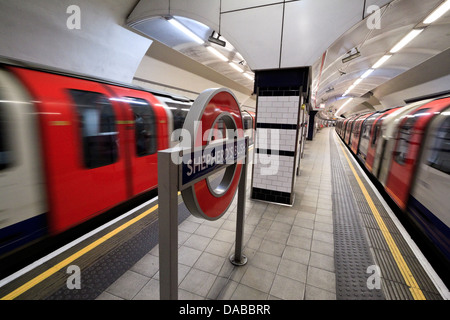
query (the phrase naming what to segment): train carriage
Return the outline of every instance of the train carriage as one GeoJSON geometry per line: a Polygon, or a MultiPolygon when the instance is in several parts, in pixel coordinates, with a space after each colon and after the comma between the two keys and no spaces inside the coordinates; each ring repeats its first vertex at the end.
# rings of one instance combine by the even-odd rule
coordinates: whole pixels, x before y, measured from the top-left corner
{"type": "MultiPolygon", "coordinates": [[[[157,188],[157,151],[170,147],[169,141],[174,125],[174,117],[167,103],[182,104],[186,111],[193,103],[187,99],[172,98],[169,94],[154,93],[140,88],[59,72],[26,67],[13,63],[1,63],[0,71],[0,256],[35,239],[48,235],[58,234],[113,208],[120,204],[157,188]]],[[[183,123],[183,114],[176,121],[183,123]]]]}

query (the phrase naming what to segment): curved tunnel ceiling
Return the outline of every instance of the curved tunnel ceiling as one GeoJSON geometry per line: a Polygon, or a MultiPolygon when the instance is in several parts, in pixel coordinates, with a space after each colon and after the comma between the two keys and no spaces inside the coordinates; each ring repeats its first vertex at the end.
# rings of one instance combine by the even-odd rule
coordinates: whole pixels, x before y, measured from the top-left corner
{"type": "MultiPolygon", "coordinates": [[[[348,115],[352,113],[361,111],[380,110],[394,105],[384,105],[380,96],[374,97],[373,92],[380,86],[389,81],[394,82],[397,77],[445,51],[450,47],[450,16],[449,12],[434,23],[426,26],[422,22],[443,0],[422,1],[418,0],[396,0],[381,8],[381,18],[379,28],[369,29],[368,24],[373,17],[369,17],[357,24],[336,41],[327,49],[321,73],[320,72],[322,59],[318,59],[313,66],[313,93],[316,98],[315,105],[323,108],[322,112],[325,118],[332,118],[336,115],[348,115]],[[359,83],[347,95],[343,96],[349,87],[368,70],[381,58],[391,50],[396,44],[400,40],[415,28],[425,28],[419,35],[398,52],[394,53],[388,60],[359,83]],[[354,53],[356,47],[361,54],[358,58],[343,64],[342,59],[348,56],[348,52],[354,53]],[[352,101],[348,102],[352,97],[352,101]]],[[[425,90],[428,94],[437,93],[430,84],[425,90]]],[[[447,69],[447,75],[450,71],[450,67],[448,63],[443,63],[441,68],[447,69]]],[[[400,104],[405,101],[395,101],[400,104]]],[[[407,98],[415,98],[411,96],[407,98]]]]}
{"type": "Polygon", "coordinates": [[[329,118],[364,110],[377,110],[387,107],[372,93],[378,87],[448,49],[450,45],[450,11],[432,25],[423,25],[421,21],[445,0],[309,0],[287,1],[253,0],[244,1],[232,0],[140,0],[126,21],[128,25],[182,52],[193,59],[203,63],[250,88],[254,85],[252,79],[245,79],[205,49],[205,45],[200,45],[167,28],[167,20],[161,17],[174,16],[205,40],[215,29],[234,45],[219,49],[228,59],[236,62],[245,61],[241,66],[245,71],[307,66],[312,66],[312,108],[321,112],[322,117],[329,118]],[[369,69],[400,40],[413,29],[419,27],[425,29],[413,41],[365,78],[352,90],[348,91],[349,87],[369,69]],[[343,63],[342,59],[355,52],[361,54],[357,59],[343,63]],[[378,25],[374,19],[378,13],[382,17],[378,25]],[[381,9],[373,12],[373,8],[381,9]]]}

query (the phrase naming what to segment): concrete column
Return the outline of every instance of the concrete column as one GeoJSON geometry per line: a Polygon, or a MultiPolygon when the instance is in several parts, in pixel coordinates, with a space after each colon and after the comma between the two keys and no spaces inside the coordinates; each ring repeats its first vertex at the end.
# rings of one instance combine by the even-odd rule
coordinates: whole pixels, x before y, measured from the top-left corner
{"type": "Polygon", "coordinates": [[[293,69],[284,69],[255,71],[255,86],[257,95],[256,112],[256,132],[251,195],[252,199],[260,200],[288,205],[292,205],[294,200],[293,188],[296,176],[296,169],[298,164],[300,131],[300,110],[309,87],[309,68],[297,68],[293,69]]]}

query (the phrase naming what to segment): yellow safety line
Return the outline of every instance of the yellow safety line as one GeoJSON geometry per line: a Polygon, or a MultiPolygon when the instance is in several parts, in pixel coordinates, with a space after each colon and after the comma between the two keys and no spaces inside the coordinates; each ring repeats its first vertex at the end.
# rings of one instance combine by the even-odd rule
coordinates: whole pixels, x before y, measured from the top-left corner
{"type": "Polygon", "coordinates": [[[1,300],[10,300],[14,299],[57,272],[72,262],[98,246],[122,231],[151,213],[157,209],[159,205],[156,205],[151,208],[143,213],[120,226],[84,248],[80,250],[64,260],[34,278],[0,299],[1,300]]]}
{"type": "Polygon", "coordinates": [[[410,270],[400,251],[391,235],[386,226],[364,185],[360,179],[355,169],[345,151],[341,142],[340,146],[347,161],[357,181],[359,186],[363,193],[379,226],[393,256],[406,283],[409,287],[410,292],[415,300],[426,300],[426,299],[410,270]]]}

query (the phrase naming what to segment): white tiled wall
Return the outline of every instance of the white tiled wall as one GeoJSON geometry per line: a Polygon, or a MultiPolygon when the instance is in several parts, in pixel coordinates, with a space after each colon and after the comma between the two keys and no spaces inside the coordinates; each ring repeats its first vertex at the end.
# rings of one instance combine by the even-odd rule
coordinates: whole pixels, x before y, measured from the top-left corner
{"type": "Polygon", "coordinates": [[[253,175],[253,187],[285,192],[291,192],[294,163],[294,158],[285,156],[260,154],[255,154],[255,167],[253,175]]]}
{"type": "Polygon", "coordinates": [[[258,123],[277,123],[292,124],[296,124],[297,120],[297,116],[293,117],[294,114],[297,115],[299,108],[299,96],[281,96],[279,97],[258,97],[258,111],[257,118],[258,123]]]}
{"type": "Polygon", "coordinates": [[[273,129],[257,128],[256,138],[256,148],[265,149],[270,149],[288,151],[295,151],[296,130],[292,129],[273,129]]]}
{"type": "MultiPolygon", "coordinates": [[[[255,153],[254,162],[253,183],[253,187],[290,193],[292,192],[292,182],[295,166],[294,161],[295,157],[270,154],[255,153]]],[[[299,109],[299,96],[294,96],[264,97],[258,97],[257,116],[257,123],[293,124],[297,124],[299,109]]],[[[266,150],[295,151],[296,143],[297,130],[293,129],[275,129],[257,128],[256,137],[256,148],[266,150]]]]}

